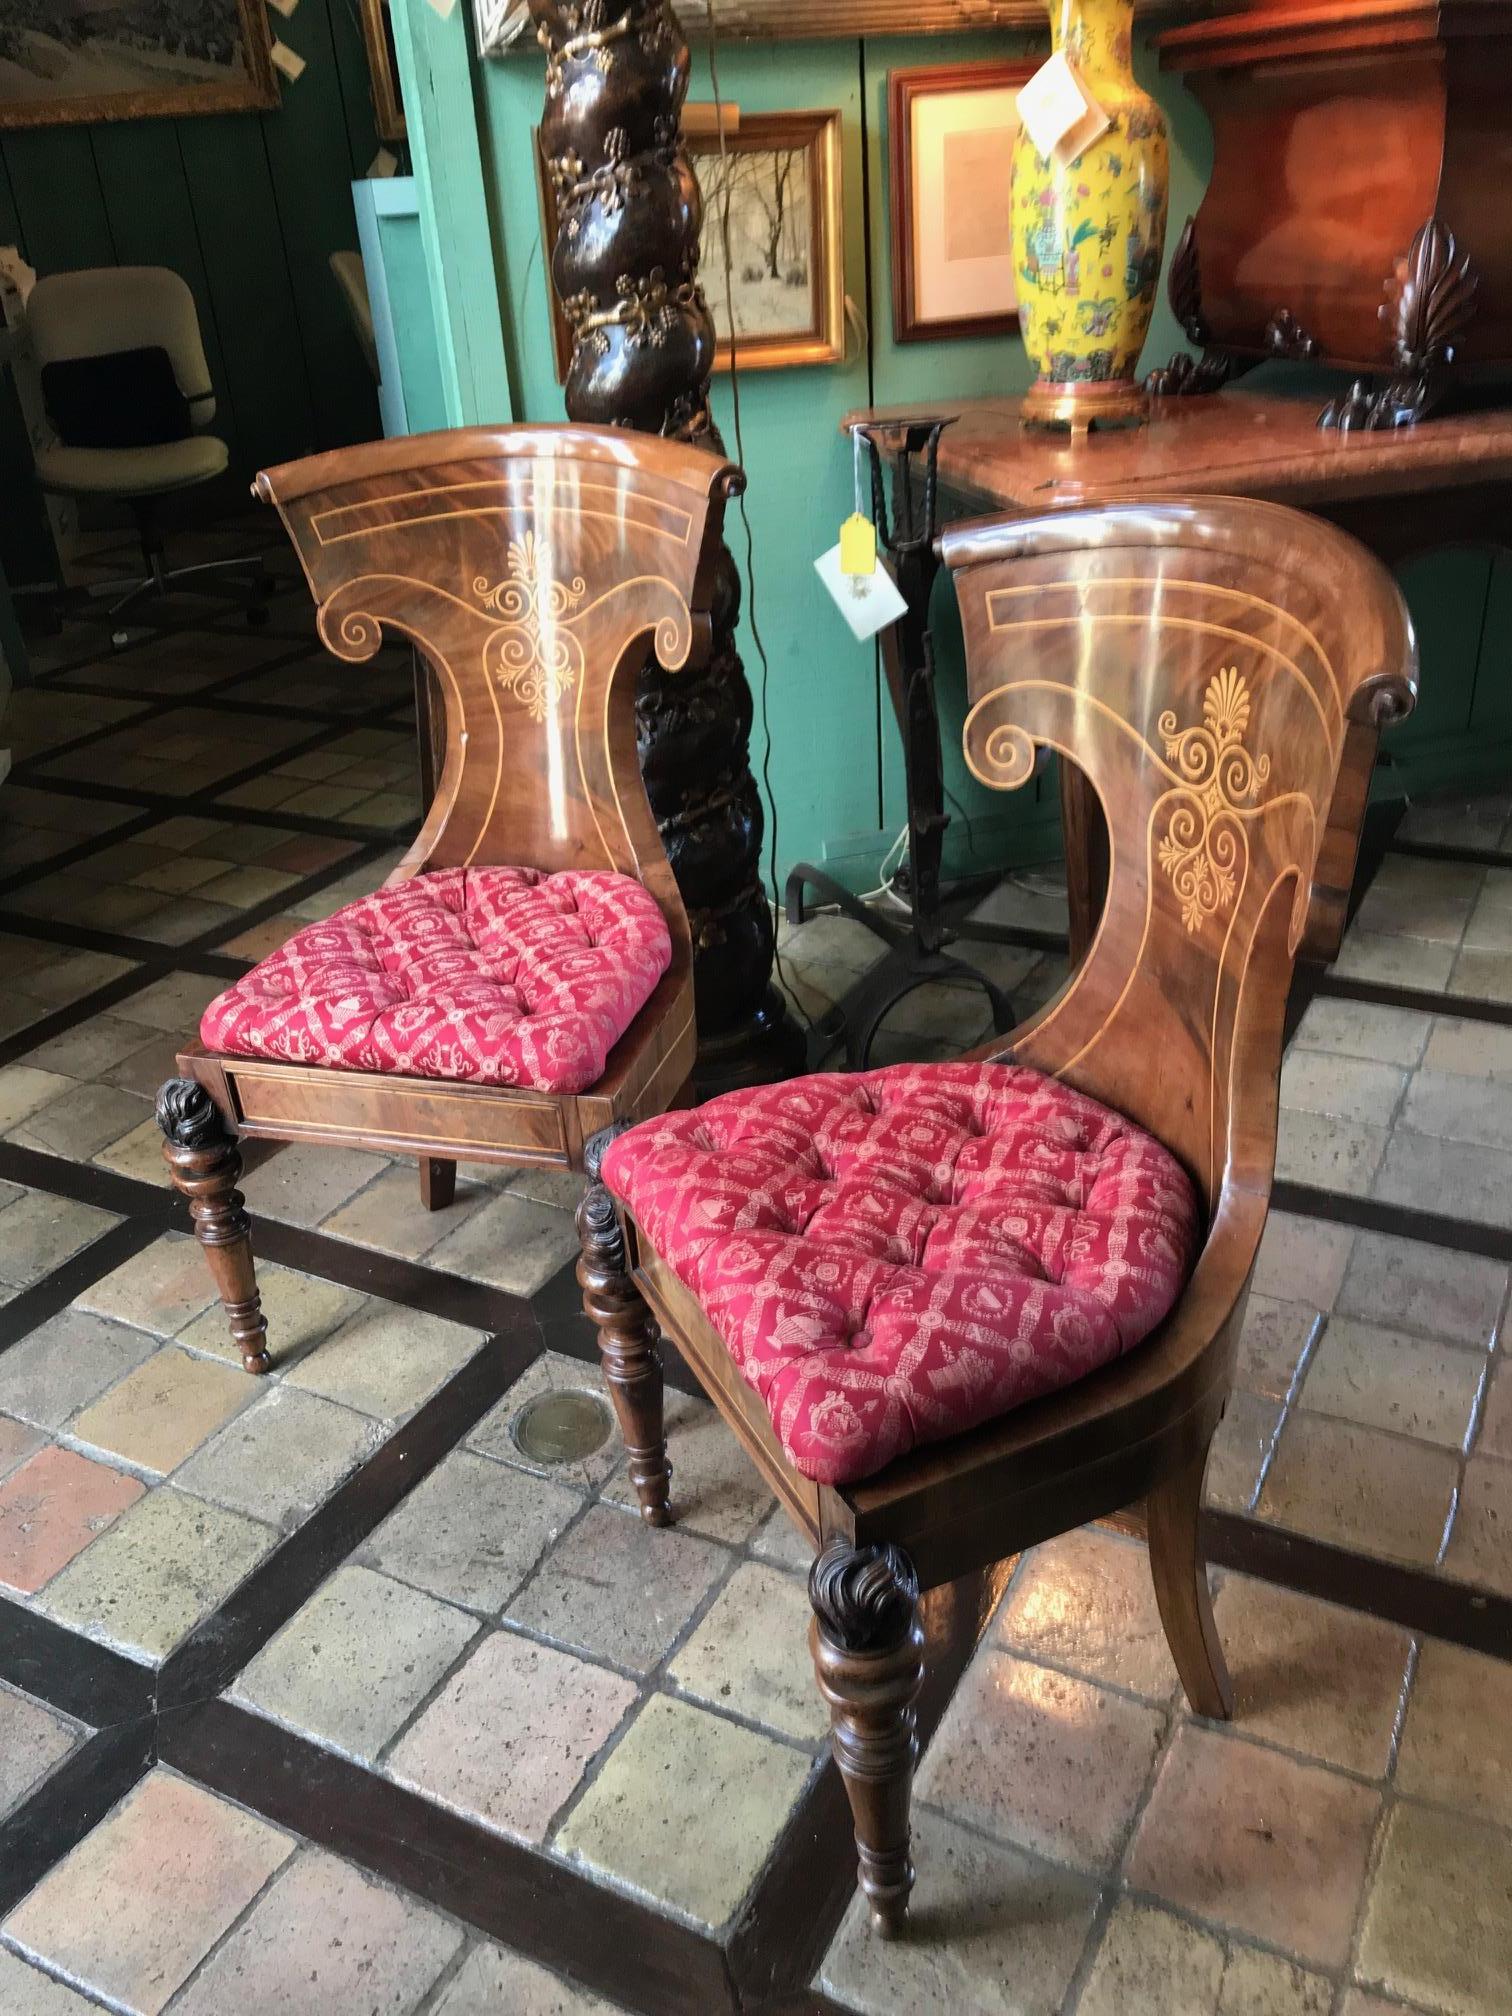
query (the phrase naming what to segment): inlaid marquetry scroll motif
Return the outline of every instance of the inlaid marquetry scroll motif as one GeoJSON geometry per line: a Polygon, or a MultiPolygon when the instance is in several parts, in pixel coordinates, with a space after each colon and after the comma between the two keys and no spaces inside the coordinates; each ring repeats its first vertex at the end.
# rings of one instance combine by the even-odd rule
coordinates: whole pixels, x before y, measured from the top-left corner
{"type": "Polygon", "coordinates": [[[553,572],[550,553],[531,531],[507,549],[508,578],[491,586],[486,576],[477,576],[473,587],[488,608],[505,619],[504,627],[492,633],[485,647],[485,669],[500,688],[522,702],[533,720],[541,723],[576,683],[584,664],[583,647],[567,625],[587,592],[583,576],[561,581],[553,572]]]}
{"type": "Polygon", "coordinates": [[[1174,710],[1164,711],[1158,722],[1167,753],[1186,786],[1176,796],[1169,822],[1157,850],[1157,860],[1175,888],[1187,932],[1195,933],[1208,920],[1228,910],[1234,899],[1237,873],[1245,845],[1240,815],[1270,777],[1270,756],[1255,757],[1243,744],[1252,711],[1248,684],[1235,666],[1226,667],[1209,681],[1203,704],[1203,723],[1180,730],[1174,710]]]}

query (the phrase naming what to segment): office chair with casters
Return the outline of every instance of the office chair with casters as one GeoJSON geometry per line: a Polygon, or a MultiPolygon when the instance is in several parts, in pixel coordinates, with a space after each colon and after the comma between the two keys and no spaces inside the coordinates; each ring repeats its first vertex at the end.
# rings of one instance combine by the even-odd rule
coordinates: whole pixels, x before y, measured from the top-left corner
{"type": "Polygon", "coordinates": [[[165,496],[214,480],[227,469],[230,450],[208,427],[217,411],[195,305],[189,286],[175,271],[154,267],[117,267],[66,272],[38,280],[27,302],[27,319],[53,436],[34,452],[38,481],[44,490],[81,499],[114,499],[129,505],[141,543],[143,573],[91,584],[91,598],[113,597],[107,615],[114,621],[148,597],[165,595],[171,586],[223,575],[249,575],[248,621],[258,625],[268,618],[264,599],[272,586],[259,553],[175,568],[167,566],[157,507],[165,496]]]}

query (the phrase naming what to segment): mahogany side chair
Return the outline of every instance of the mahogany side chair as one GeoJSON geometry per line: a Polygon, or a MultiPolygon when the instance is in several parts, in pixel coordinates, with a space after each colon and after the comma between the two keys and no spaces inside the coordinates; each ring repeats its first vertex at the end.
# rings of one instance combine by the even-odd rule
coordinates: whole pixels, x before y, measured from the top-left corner
{"type": "MultiPolygon", "coordinates": [[[[271,1364],[240,1181],[240,1137],[361,1146],[419,1159],[423,1204],[437,1210],[452,1201],[457,1161],[583,1169],[586,1145],[609,1124],[659,1113],[684,1092],[696,1051],[690,930],[641,781],[636,746],[634,673],[652,648],[672,671],[707,654],[724,508],[744,478],[722,458],[637,433],[544,427],[460,430],[322,454],[260,475],[256,493],[279,508],[317,601],[321,639],[354,666],[374,656],[385,629],[413,642],[434,672],[445,707],[445,766],[424,827],[383,888],[300,932],[215,1000],[157,1102],[169,1170],[188,1203],[247,1371],[263,1374],[271,1364]]],[[[612,1211],[591,1195],[579,1215],[588,1271],[610,1291],[618,1276],[619,1235],[612,1211]]],[[[622,1375],[610,1357],[609,1383],[628,1441],[637,1439],[639,1372],[622,1375]]]]}
{"type": "MultiPolygon", "coordinates": [[[[921,1658],[920,1592],[991,1567],[1038,1541],[1141,1504],[1159,1612],[1188,1701],[1204,1716],[1230,1715],[1233,1695],[1215,1629],[1198,1521],[1207,1452],[1224,1412],[1273,1175],[1284,1008],[1295,958],[1337,952],[1380,728],[1415,704],[1416,646],[1398,589],[1377,562],[1336,529],[1265,502],[1199,498],[960,526],[940,542],[962,605],[971,706],[963,734],[969,767],[989,787],[1022,787],[1045,748],[1080,767],[1107,813],[1110,893],[1089,953],[1049,1006],[963,1061],[810,1078],[727,1096],[620,1134],[602,1159],[643,1306],[620,1313],[621,1355],[651,1363],[656,1329],[673,1341],[817,1554],[810,1577],[812,1651],[855,1824],[860,1884],[879,1934],[903,1928],[913,1881],[909,1816],[921,1658]]],[[[642,1460],[642,1509],[667,1517],[666,1464],[642,1460]]],[[[660,1447],[660,1422],[642,1419],[640,1441],[660,1447]]]]}

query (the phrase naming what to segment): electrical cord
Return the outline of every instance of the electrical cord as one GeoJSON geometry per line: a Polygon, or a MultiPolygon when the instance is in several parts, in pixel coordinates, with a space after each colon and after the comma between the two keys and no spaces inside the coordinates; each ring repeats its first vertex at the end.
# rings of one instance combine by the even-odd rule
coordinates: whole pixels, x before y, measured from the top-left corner
{"type": "MultiPolygon", "coordinates": [[[[709,58],[722,170],[720,221],[725,294],[729,317],[730,379],[736,462],[745,467],[737,335],[734,312],[733,262],[730,239],[730,200],[729,157],[718,63],[718,28],[716,0],[708,0],[709,58]]],[[[771,781],[772,740],[769,713],[770,665],[758,625],[754,539],[744,492],[736,504],[743,528],[746,563],[746,616],[760,665],[759,702],[764,745],[760,777],[768,815],[769,852],[768,871],[774,895],[780,890],[778,878],[778,814],[771,781]]],[[[774,928],[773,956],[779,982],[811,1032],[815,1024],[789,980],[774,928]]]]}

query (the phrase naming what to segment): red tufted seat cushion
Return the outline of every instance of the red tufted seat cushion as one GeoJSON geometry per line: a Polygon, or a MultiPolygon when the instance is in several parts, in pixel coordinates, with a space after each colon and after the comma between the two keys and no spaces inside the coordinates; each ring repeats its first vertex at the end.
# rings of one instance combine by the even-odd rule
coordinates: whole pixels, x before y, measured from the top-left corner
{"type": "Polygon", "coordinates": [[[670,935],[658,903],[638,881],[612,872],[543,873],[530,868],[445,869],[385,887],[302,930],[210,1004],[201,1023],[202,1041],[214,1051],[318,1066],[573,1094],[601,1078],[609,1053],[648,999],[671,961],[670,935]]]}
{"type": "Polygon", "coordinates": [[[1195,1261],[1201,1218],[1193,1185],[1169,1151],[1119,1114],[1037,1072],[1004,1064],[961,1063],[820,1076],[738,1093],[646,1123],[617,1139],[603,1162],[604,1179],[706,1313],[748,1384],[763,1398],[781,1445],[800,1473],[825,1484],[856,1482],[917,1445],[952,1436],[1083,1377],[1141,1342],[1171,1310],[1195,1261]]]}

